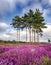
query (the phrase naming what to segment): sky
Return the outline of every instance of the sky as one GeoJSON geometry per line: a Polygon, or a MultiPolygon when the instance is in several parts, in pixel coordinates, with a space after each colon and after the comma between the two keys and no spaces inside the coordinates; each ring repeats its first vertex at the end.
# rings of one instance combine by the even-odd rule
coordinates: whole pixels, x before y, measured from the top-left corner
{"type": "MultiPolygon", "coordinates": [[[[30,10],[28,9],[32,9],[35,13],[36,8],[38,8],[43,14],[44,19],[45,17],[45,21],[44,22],[46,23],[47,29],[43,29],[43,37],[39,39],[41,40],[39,41],[43,41],[47,42],[48,39],[51,39],[51,0],[0,0],[0,40],[16,40],[16,36],[17,38],[16,34],[16,30],[11,26],[9,25],[12,23],[12,19],[15,18],[13,17],[17,15],[21,17],[22,16],[30,10]]],[[[24,30],[22,31],[21,32],[21,41],[25,41],[25,37],[26,31],[24,30]]],[[[29,40],[29,35],[28,38],[29,40]]],[[[28,32],[28,34],[29,34],[29,33],[28,32]]]]}

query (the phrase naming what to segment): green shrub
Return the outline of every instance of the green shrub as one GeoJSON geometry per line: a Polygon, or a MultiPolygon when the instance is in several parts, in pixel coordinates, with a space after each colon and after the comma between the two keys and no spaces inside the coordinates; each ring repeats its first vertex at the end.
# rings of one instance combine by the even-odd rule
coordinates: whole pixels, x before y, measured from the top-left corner
{"type": "Polygon", "coordinates": [[[42,59],[44,60],[43,61],[41,65],[51,65],[50,59],[47,57],[42,59]]]}

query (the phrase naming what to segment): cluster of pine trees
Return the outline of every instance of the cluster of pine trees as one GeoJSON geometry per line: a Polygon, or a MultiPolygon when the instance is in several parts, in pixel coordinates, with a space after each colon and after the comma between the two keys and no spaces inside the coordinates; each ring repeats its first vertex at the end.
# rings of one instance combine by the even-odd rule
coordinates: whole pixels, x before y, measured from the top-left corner
{"type": "Polygon", "coordinates": [[[38,43],[39,41],[39,36],[42,36],[43,34],[42,35],[43,31],[42,29],[45,28],[47,28],[46,23],[43,21],[45,20],[43,16],[42,17],[43,12],[42,14],[39,9],[35,9],[37,10],[34,12],[30,9],[28,13],[27,14],[23,14],[25,15],[21,17],[19,16],[15,16],[12,20],[12,21],[11,25],[15,28],[17,29],[17,41],[20,41],[20,28],[22,31],[25,27],[26,31],[26,43],[28,41],[27,38],[28,38],[27,31],[28,29],[29,31],[29,42],[35,42],[36,42],[36,39],[38,43]],[[32,37],[32,41],[31,40],[31,32],[33,34],[32,37]],[[36,38],[37,35],[37,40],[36,38]],[[19,34],[18,35],[18,33],[19,33],[19,34]]]}

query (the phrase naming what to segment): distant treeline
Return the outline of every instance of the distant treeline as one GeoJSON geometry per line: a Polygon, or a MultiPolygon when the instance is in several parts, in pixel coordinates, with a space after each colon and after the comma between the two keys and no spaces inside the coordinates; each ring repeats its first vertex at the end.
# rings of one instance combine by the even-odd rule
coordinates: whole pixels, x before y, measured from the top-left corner
{"type": "MultiPolygon", "coordinates": [[[[29,45],[30,42],[20,41],[18,42],[14,40],[10,41],[11,40],[6,41],[4,40],[0,40],[0,44],[4,43],[7,44],[23,44],[28,43],[29,45]]],[[[50,42],[49,41],[47,42],[39,42],[41,45],[42,44],[50,43],[51,44],[50,42]]],[[[37,44],[38,42],[32,42],[30,43],[33,44],[37,44]]]]}
{"type": "Polygon", "coordinates": [[[11,40],[6,41],[4,40],[0,40],[0,43],[14,43],[12,44],[19,43],[26,43],[22,41],[20,41],[18,42],[14,40],[10,41],[11,40]]]}

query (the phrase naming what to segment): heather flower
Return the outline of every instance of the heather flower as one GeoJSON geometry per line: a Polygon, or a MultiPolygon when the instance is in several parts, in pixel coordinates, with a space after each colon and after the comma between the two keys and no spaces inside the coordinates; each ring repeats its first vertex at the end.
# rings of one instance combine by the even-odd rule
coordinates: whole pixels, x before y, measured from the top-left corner
{"type": "MultiPolygon", "coordinates": [[[[24,45],[19,47],[19,48],[12,48],[12,49],[11,48],[8,51],[6,51],[4,53],[2,53],[1,57],[0,57],[0,65],[43,65],[44,62],[46,64],[46,58],[49,58],[47,59],[47,63],[49,61],[51,63],[49,60],[51,59],[51,50],[49,49],[49,47],[48,47],[50,45],[44,46],[45,45],[41,46],[41,45],[24,45]],[[49,51],[48,51],[49,50],[49,51]],[[49,60],[48,60],[49,59],[49,60]]],[[[50,46],[51,49],[51,46],[50,46]]]]}

